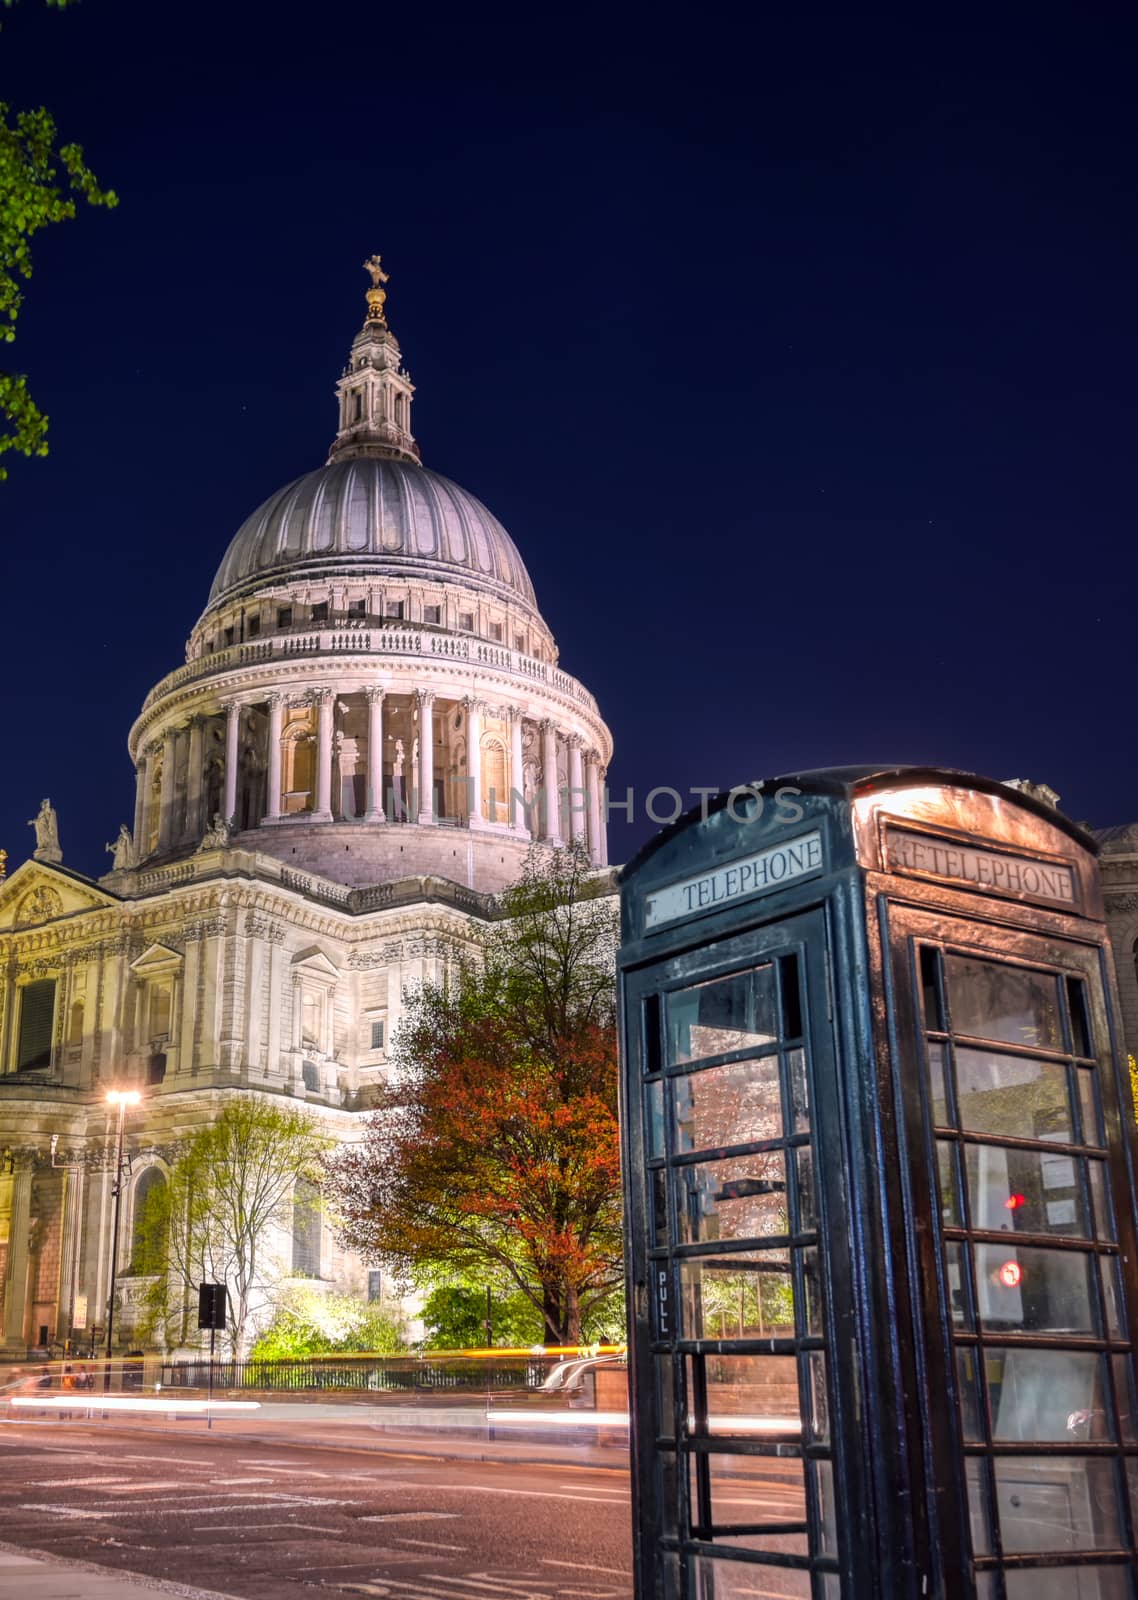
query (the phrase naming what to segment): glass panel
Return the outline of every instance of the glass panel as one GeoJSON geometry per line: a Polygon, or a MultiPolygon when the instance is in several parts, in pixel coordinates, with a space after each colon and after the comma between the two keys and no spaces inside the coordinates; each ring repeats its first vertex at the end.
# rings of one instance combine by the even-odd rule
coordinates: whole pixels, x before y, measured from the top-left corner
{"type": "Polygon", "coordinates": [[[658,1434],[665,1437],[674,1437],[675,1429],[675,1403],[673,1359],[670,1355],[656,1357],[657,1379],[657,1422],[658,1434]]]}
{"type": "Polygon", "coordinates": [[[665,1152],[664,1084],[662,1080],[657,1080],[645,1086],[645,1134],[647,1150],[649,1159],[662,1157],[665,1152]]]}
{"type": "Polygon", "coordinates": [[[785,1251],[767,1251],[760,1257],[748,1255],[705,1256],[680,1261],[682,1337],[689,1339],[705,1339],[792,1337],[794,1308],[792,1282],[785,1251]]]}
{"type": "Polygon", "coordinates": [[[1070,1016],[1072,1049],[1074,1054],[1090,1058],[1094,1053],[1087,1003],[1086,986],[1084,981],[1078,978],[1068,977],[1066,981],[1069,1017],[1070,1016]]]}
{"type": "Polygon", "coordinates": [[[726,1531],[733,1527],[747,1526],[754,1529],[755,1524],[806,1523],[804,1467],[803,1461],[761,1457],[720,1457],[709,1455],[712,1524],[714,1540],[739,1548],[802,1556],[809,1555],[806,1529],[798,1533],[770,1533],[762,1530],[734,1533],[726,1531]]]}
{"type": "Polygon", "coordinates": [[[675,1065],[738,1050],[757,1048],[774,1043],[777,1036],[776,984],[773,965],[768,963],[752,970],[701,983],[666,996],[668,1059],[675,1065]]]}
{"type": "Polygon", "coordinates": [[[1116,1566],[1104,1567],[1079,1566],[1013,1570],[1005,1574],[1005,1593],[1008,1600],[1131,1600],[1132,1590],[1124,1569],[1116,1566]]]}
{"type": "Polygon", "coordinates": [[[818,1225],[813,1155],[811,1146],[802,1146],[797,1149],[796,1156],[798,1180],[798,1231],[805,1233],[814,1232],[818,1225]]]}
{"type": "Polygon", "coordinates": [[[652,1198],[652,1207],[654,1223],[654,1235],[656,1247],[664,1248],[668,1243],[668,1230],[666,1180],[667,1176],[665,1167],[649,1169],[649,1180],[652,1198]]]}
{"type": "Polygon", "coordinates": [[[1056,977],[1023,968],[955,954],[945,954],[944,962],[952,1031],[982,1039],[1057,1050],[1062,1048],[1056,977]]]}
{"type": "Polygon", "coordinates": [[[952,1319],[955,1326],[969,1328],[973,1327],[970,1300],[965,1276],[967,1269],[967,1258],[964,1245],[956,1241],[945,1243],[946,1272],[952,1319]]]}
{"type": "Polygon", "coordinates": [[[1030,1139],[1074,1142],[1066,1065],[960,1047],[955,1050],[957,1101],[962,1129],[976,1132],[1030,1139]]]}
{"type": "Polygon", "coordinates": [[[940,1032],[945,1031],[939,992],[938,973],[939,964],[937,948],[930,946],[920,946],[919,951],[919,967],[924,1025],[929,1031],[940,1032]]]}
{"type": "Polygon", "coordinates": [[[1118,1546],[1122,1536],[1119,1522],[1116,1469],[1114,1461],[1059,1456],[1037,1457],[1021,1456],[993,1459],[998,1514],[1004,1553],[1105,1549],[1118,1546]]]}
{"type": "MultiPolygon", "coordinates": [[[[1132,1444],[1138,1441],[1138,1422],[1132,1385],[1132,1357],[1128,1355],[1116,1355],[1111,1358],[1123,1442],[1132,1444]]],[[[1138,1520],[1138,1506],[1135,1515],[1138,1520]]]]}
{"type": "Polygon", "coordinates": [[[806,1365],[808,1389],[806,1414],[811,1437],[814,1443],[828,1443],[830,1437],[829,1408],[826,1371],[826,1357],[824,1351],[812,1350],[806,1354],[806,1365]]]}
{"type": "Polygon", "coordinates": [[[942,1224],[947,1227],[959,1227],[963,1225],[959,1201],[955,1165],[955,1142],[941,1140],[936,1143],[938,1165],[940,1201],[942,1224]]]}
{"type": "Polygon", "coordinates": [[[1096,1076],[1095,1069],[1077,1068],[1075,1074],[1081,1114],[1082,1132],[1082,1142],[1093,1147],[1102,1147],[1103,1141],[1099,1115],[1096,1076]]]}
{"type": "Polygon", "coordinates": [[[957,1374],[960,1399],[962,1433],[966,1442],[981,1442],[983,1437],[980,1427],[980,1414],[977,1387],[977,1352],[971,1348],[957,1347],[956,1354],[957,1374]]]}
{"type": "Polygon", "coordinates": [[[761,1239],[790,1233],[787,1211],[785,1154],[782,1150],[723,1160],[675,1167],[672,1171],[679,1242],[687,1244],[730,1239],[761,1239]]]}
{"type": "Polygon", "coordinates": [[[777,1056],[760,1060],[731,1064],[674,1079],[676,1154],[782,1138],[783,1134],[782,1113],[777,1056]]]}
{"type": "Polygon", "coordinates": [[[663,1537],[679,1537],[678,1484],[678,1464],[676,1452],[670,1449],[662,1449],[657,1452],[657,1496],[661,1511],[661,1529],[663,1537]]]}
{"type": "Polygon", "coordinates": [[[657,1576],[658,1588],[663,1600],[683,1600],[681,1559],[677,1551],[657,1550],[657,1576]]]}
{"type": "Polygon", "coordinates": [[[966,1477],[973,1556],[991,1554],[991,1541],[985,1495],[985,1470],[983,1458],[969,1455],[966,1459],[966,1477]]]}
{"type": "Polygon", "coordinates": [[[814,1246],[801,1250],[805,1299],[802,1335],[822,1335],[824,1331],[821,1280],[821,1262],[819,1252],[814,1246]]]}
{"type": "Polygon", "coordinates": [[[1114,1425],[1108,1414],[1104,1359],[1099,1353],[1015,1348],[986,1347],[985,1357],[994,1441],[1084,1442],[1110,1439],[1114,1425]]]}
{"type": "Polygon", "coordinates": [[[935,1126],[950,1126],[952,1120],[949,1114],[946,1097],[945,1079],[946,1050],[944,1044],[928,1041],[926,1045],[929,1065],[930,1093],[933,1121],[935,1126]]]}
{"type": "Polygon", "coordinates": [[[997,1575],[991,1571],[985,1571],[975,1575],[975,1594],[976,1600],[998,1600],[998,1582],[997,1575]]]}
{"type": "Polygon", "coordinates": [[[1083,1253],[1014,1245],[1010,1240],[1007,1245],[975,1244],[978,1307],[982,1325],[1026,1332],[1091,1334],[1097,1331],[1091,1275],[1091,1257],[1083,1253]]]}
{"type": "Polygon", "coordinates": [[[817,1554],[837,1557],[838,1552],[836,1528],[837,1522],[833,1466],[829,1460],[818,1460],[813,1463],[819,1515],[819,1541],[817,1554]]]}
{"type": "Polygon", "coordinates": [[[689,1430],[712,1437],[758,1438],[775,1435],[800,1439],[802,1431],[796,1359],[792,1356],[749,1355],[686,1356],[688,1382],[689,1430]],[[705,1385],[707,1421],[705,1430],[699,1430],[693,1412],[694,1378],[701,1363],[705,1385]]]}
{"type": "Polygon", "coordinates": [[[983,1231],[1044,1234],[1089,1237],[1091,1232],[1079,1180],[1079,1165],[1074,1158],[1056,1153],[967,1144],[965,1154],[972,1229],[983,1231]]]}
{"type": "Polygon", "coordinates": [[[699,1600],[811,1600],[811,1582],[809,1572],[736,1560],[720,1560],[702,1555],[688,1557],[688,1569],[691,1581],[690,1594],[699,1596],[699,1600]]]}
{"type": "Polygon", "coordinates": [[[841,1579],[837,1574],[831,1573],[821,1574],[821,1594],[824,1600],[842,1600],[841,1579]]]}
{"type": "Polygon", "coordinates": [[[1094,1232],[1099,1239],[1113,1240],[1115,1236],[1105,1166],[1101,1161],[1091,1160],[1087,1161],[1095,1223],[1094,1232]]]}
{"type": "Polygon", "coordinates": [[[805,1052],[801,1048],[787,1052],[787,1066],[791,1098],[791,1132],[796,1133],[808,1132],[810,1127],[808,1087],[805,1052]]]}
{"type": "Polygon", "coordinates": [[[1121,1297],[1118,1274],[1118,1265],[1116,1257],[1100,1257],[1100,1265],[1104,1302],[1106,1328],[1109,1338],[1120,1339],[1124,1337],[1121,1310],[1121,1297]]]}

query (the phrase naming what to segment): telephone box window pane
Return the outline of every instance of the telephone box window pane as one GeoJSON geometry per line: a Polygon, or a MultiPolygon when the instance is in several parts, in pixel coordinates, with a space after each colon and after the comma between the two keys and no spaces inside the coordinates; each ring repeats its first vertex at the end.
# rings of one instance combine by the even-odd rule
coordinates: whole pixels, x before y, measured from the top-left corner
{"type": "Polygon", "coordinates": [[[699,1600],[810,1600],[812,1592],[809,1572],[736,1560],[717,1560],[712,1557],[698,1555],[689,1558],[690,1594],[699,1596],[699,1600]]]}
{"type": "Polygon", "coordinates": [[[808,1132],[810,1128],[809,1103],[806,1058],[806,1052],[799,1048],[787,1052],[787,1062],[791,1099],[792,1125],[790,1131],[796,1134],[808,1132]]]}
{"type": "Polygon", "coordinates": [[[951,1024],[954,1034],[1045,1049],[1062,1049],[1056,978],[1051,975],[1018,967],[952,954],[945,954],[945,968],[951,1024]]]}
{"type": "Polygon", "coordinates": [[[657,1381],[657,1431],[660,1436],[673,1438],[675,1433],[675,1390],[673,1358],[670,1354],[656,1357],[657,1381]]]}
{"type": "Polygon", "coordinates": [[[1076,1075],[1082,1127],[1082,1143],[1095,1147],[1101,1147],[1103,1143],[1099,1112],[1097,1102],[1098,1098],[1094,1069],[1076,1068],[1076,1075]]]}
{"type": "Polygon", "coordinates": [[[956,1327],[972,1328],[972,1317],[966,1279],[967,1257],[963,1243],[953,1241],[946,1243],[945,1252],[947,1283],[953,1323],[956,1327]]]}
{"type": "Polygon", "coordinates": [[[651,1187],[655,1242],[656,1248],[665,1248],[669,1240],[667,1210],[666,1169],[662,1167],[650,1169],[649,1178],[651,1187]]]}
{"type": "Polygon", "coordinates": [[[1036,1553],[1115,1548],[1122,1542],[1118,1505],[1116,1464],[1111,1460],[1055,1456],[996,1457],[993,1461],[998,1515],[1003,1548],[1006,1553],[1036,1553]]]}
{"type": "Polygon", "coordinates": [[[676,1065],[735,1051],[758,1048],[774,1043],[777,1036],[777,1009],[774,965],[768,963],[752,970],[707,981],[667,996],[669,1060],[676,1065]]]}
{"type": "MultiPolygon", "coordinates": [[[[757,1480],[741,1486],[736,1469],[741,1457],[725,1458],[722,1463],[710,1455],[712,1535],[715,1542],[734,1548],[802,1557],[810,1555],[806,1524],[805,1469],[804,1462],[766,1459],[765,1470],[757,1480]],[[763,1524],[802,1524],[799,1532],[765,1532],[763,1524]],[[726,1530],[738,1525],[749,1525],[752,1531],[733,1533],[726,1530]]],[[[784,1595],[810,1597],[809,1574],[799,1569],[780,1568],[765,1579],[763,1566],[745,1569],[760,1576],[760,1585],[769,1581],[769,1589],[761,1586],[751,1592],[774,1597],[784,1595]]]]}
{"type": "Polygon", "coordinates": [[[1121,1299],[1118,1276],[1118,1263],[1114,1257],[1100,1257],[1100,1264],[1104,1301],[1106,1327],[1108,1336],[1113,1339],[1120,1339],[1124,1337],[1121,1313],[1121,1299]]]}
{"type": "Polygon", "coordinates": [[[991,1554],[991,1540],[985,1490],[985,1463],[981,1457],[968,1456],[965,1463],[972,1547],[972,1555],[981,1556],[991,1554]]]}
{"type": "Polygon", "coordinates": [[[806,1366],[808,1386],[807,1415],[811,1440],[816,1443],[829,1443],[830,1434],[829,1411],[825,1352],[811,1349],[806,1356],[806,1366]]]}
{"type": "MultiPolygon", "coordinates": [[[[800,1440],[802,1428],[796,1358],[792,1356],[714,1354],[687,1357],[689,1424],[692,1433],[721,1438],[759,1439],[772,1437],[800,1440]],[[693,1368],[702,1363],[706,1397],[706,1427],[700,1427],[691,1412],[692,1397],[696,1392],[693,1368]]],[[[734,1521],[755,1519],[734,1517],[734,1521]]]]}
{"type": "Polygon", "coordinates": [[[928,1041],[927,1048],[929,1065],[930,1093],[934,1126],[951,1126],[952,1120],[948,1109],[945,1082],[946,1051],[944,1044],[928,1041]]]}
{"type": "MultiPolygon", "coordinates": [[[[1116,1355],[1111,1358],[1118,1407],[1121,1423],[1121,1435],[1123,1443],[1132,1444],[1138,1441],[1138,1410],[1135,1405],[1133,1385],[1133,1358],[1129,1355],[1116,1355]]],[[[1135,1517],[1138,1521],[1138,1505],[1135,1505],[1135,1517]]],[[[1134,1486],[1132,1482],[1132,1500],[1134,1486]]]]}
{"type": "Polygon", "coordinates": [[[919,949],[919,964],[924,1024],[929,1031],[945,1032],[938,978],[938,953],[935,947],[922,945],[919,949]]]}
{"type": "Polygon", "coordinates": [[[1101,1161],[1091,1160],[1086,1163],[1090,1182],[1095,1234],[1099,1239],[1113,1240],[1115,1236],[1113,1218],[1106,1169],[1101,1161]]]}
{"type": "Polygon", "coordinates": [[[744,1256],[707,1256],[680,1261],[681,1329],[684,1339],[792,1338],[794,1334],[794,1295],[786,1252],[772,1249],[759,1258],[744,1256]]]}
{"type": "Polygon", "coordinates": [[[1066,981],[1073,1053],[1088,1059],[1094,1055],[1093,1043],[1087,1005],[1086,986],[1082,979],[1068,977],[1066,981]]]}
{"type": "Polygon", "coordinates": [[[799,1146],[796,1152],[797,1175],[798,1179],[798,1231],[805,1233],[816,1231],[818,1225],[817,1206],[814,1170],[813,1153],[810,1146],[799,1146]]]}
{"type": "Polygon", "coordinates": [[[1092,1235],[1080,1184],[1079,1162],[1068,1156],[1044,1151],[966,1144],[965,1155],[972,1228],[981,1231],[1062,1235],[1084,1238],[1092,1235]]]}
{"type": "Polygon", "coordinates": [[[805,1303],[803,1321],[803,1334],[811,1336],[820,1335],[824,1332],[821,1281],[821,1259],[817,1248],[811,1247],[801,1251],[805,1303]]]}
{"type": "Polygon", "coordinates": [[[975,1594],[976,1600],[998,1600],[998,1586],[996,1574],[990,1570],[976,1574],[975,1581],[975,1594]]]}
{"type": "Polygon", "coordinates": [[[939,1139],[936,1145],[938,1165],[940,1203],[942,1222],[945,1227],[962,1227],[962,1220],[956,1172],[955,1142],[939,1139]]]}
{"type": "Polygon", "coordinates": [[[966,1442],[982,1442],[983,1437],[980,1427],[980,1412],[977,1385],[977,1351],[967,1347],[956,1347],[957,1378],[960,1401],[962,1433],[966,1442]]]}
{"type": "Polygon", "coordinates": [[[1103,1441],[1113,1437],[1114,1427],[1109,1413],[1104,1357],[1096,1352],[986,1347],[985,1358],[993,1439],[1002,1442],[1062,1442],[1103,1441]]]}
{"type": "Polygon", "coordinates": [[[772,1056],[761,1060],[735,1063],[672,1079],[675,1102],[676,1154],[781,1138],[783,1134],[782,1110],[777,1057],[772,1056]]]}
{"type": "Polygon", "coordinates": [[[649,1160],[664,1157],[665,1147],[664,1085],[662,1079],[648,1084],[645,1089],[645,1108],[646,1140],[649,1160]]]}
{"type": "Polygon", "coordinates": [[[661,1532],[664,1537],[679,1537],[678,1485],[679,1479],[677,1453],[671,1448],[659,1450],[657,1454],[657,1501],[661,1511],[661,1532]]]}
{"type": "Polygon", "coordinates": [[[1124,1569],[1116,1566],[1104,1567],[1079,1566],[1012,1570],[1005,1574],[1005,1600],[1132,1600],[1133,1591],[1124,1569]]]}
{"type": "Polygon", "coordinates": [[[1091,1279],[1092,1257],[1081,1252],[1019,1246],[1009,1240],[1007,1244],[975,1244],[976,1274],[980,1318],[984,1327],[1036,1333],[1094,1334],[1097,1330],[1094,1312],[1095,1296],[1091,1279]]]}
{"type": "MultiPolygon", "coordinates": [[[[658,1586],[663,1600],[682,1600],[682,1575],[679,1552],[674,1551],[659,1551],[658,1556],[658,1586]]],[[[669,1535],[665,1529],[665,1537],[669,1535]]]]}
{"type": "Polygon", "coordinates": [[[819,1542],[818,1553],[836,1557],[838,1553],[837,1540],[837,1522],[833,1466],[829,1460],[818,1460],[813,1463],[819,1514],[819,1542]]]}
{"type": "Polygon", "coordinates": [[[782,1150],[724,1160],[676,1167],[672,1171],[679,1243],[690,1244],[727,1240],[762,1239],[789,1233],[786,1191],[785,1154],[782,1150]]]}
{"type": "Polygon", "coordinates": [[[1066,1065],[960,1047],[955,1051],[957,1096],[961,1127],[966,1130],[1010,1137],[1074,1143],[1067,1070],[1066,1065]]]}

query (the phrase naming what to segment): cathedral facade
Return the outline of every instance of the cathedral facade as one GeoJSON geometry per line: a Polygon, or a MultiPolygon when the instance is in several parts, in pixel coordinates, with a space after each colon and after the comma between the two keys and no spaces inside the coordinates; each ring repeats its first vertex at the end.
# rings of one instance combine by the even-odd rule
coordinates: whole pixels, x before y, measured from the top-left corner
{"type": "MultiPolygon", "coordinates": [[[[313,1112],[336,1138],[350,1138],[387,1073],[387,1050],[408,988],[443,976],[518,872],[532,841],[579,842],[599,870],[607,864],[602,795],[612,740],[590,692],[563,670],[520,554],[499,521],[471,493],[423,466],[411,426],[412,387],[385,315],[385,273],[373,257],[366,316],[338,385],[339,427],[325,465],[284,486],[247,519],[226,550],[182,663],[149,692],[128,737],[136,774],[133,822],[120,830],[111,871],[96,881],[65,866],[50,803],[36,816],[36,853],[0,884],[0,1313],[4,1350],[97,1340],[113,1293],[122,1349],[130,1345],[143,1286],[132,1268],[136,1220],[143,1196],[164,1179],[171,1150],[234,1095],[280,1096],[313,1112]],[[126,1089],[143,1097],[126,1115],[124,1176],[116,1208],[115,1113],[106,1094],[126,1089]],[[111,1284],[112,1222],[118,1210],[117,1275],[111,1284]]],[[[299,1227],[281,1242],[298,1277],[361,1290],[364,1269],[337,1252],[326,1230],[299,1227]]]]}

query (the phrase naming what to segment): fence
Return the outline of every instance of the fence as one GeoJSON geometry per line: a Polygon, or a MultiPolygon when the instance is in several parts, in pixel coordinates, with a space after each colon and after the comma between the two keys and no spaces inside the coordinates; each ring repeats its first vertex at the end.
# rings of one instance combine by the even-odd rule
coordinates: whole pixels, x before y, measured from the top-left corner
{"type": "MultiPolygon", "coordinates": [[[[496,1357],[345,1357],[327,1358],[216,1360],[213,1364],[213,1382],[216,1389],[277,1391],[350,1390],[418,1393],[439,1392],[533,1391],[540,1388],[552,1365],[551,1358],[510,1356],[496,1357]]],[[[162,1389],[203,1388],[209,1383],[209,1359],[197,1358],[163,1363],[160,1373],[162,1389]]]]}

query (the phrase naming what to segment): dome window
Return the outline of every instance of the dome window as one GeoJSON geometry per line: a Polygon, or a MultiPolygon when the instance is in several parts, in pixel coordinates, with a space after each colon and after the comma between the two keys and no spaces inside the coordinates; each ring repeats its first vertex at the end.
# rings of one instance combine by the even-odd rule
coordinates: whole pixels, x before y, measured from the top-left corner
{"type": "Polygon", "coordinates": [[[492,640],[501,641],[503,636],[503,628],[501,622],[493,622],[489,624],[489,635],[492,640]]]}
{"type": "Polygon", "coordinates": [[[474,620],[473,613],[465,612],[460,612],[458,616],[458,626],[461,630],[468,631],[473,631],[474,625],[474,620]]]}
{"type": "Polygon", "coordinates": [[[437,605],[425,605],[423,609],[423,620],[425,624],[439,625],[441,622],[441,606],[437,605]]]}
{"type": "Polygon", "coordinates": [[[405,614],[405,602],[401,601],[391,601],[387,603],[385,613],[388,618],[402,620],[405,614]]]}
{"type": "Polygon", "coordinates": [[[514,648],[518,651],[524,653],[526,648],[526,643],[524,634],[515,634],[514,648]]]}
{"type": "Polygon", "coordinates": [[[261,629],[261,620],[259,616],[252,616],[246,619],[246,636],[249,638],[254,638],[259,636],[261,629]]]}
{"type": "Polygon", "coordinates": [[[366,615],[366,601],[362,599],[350,601],[347,608],[348,615],[353,616],[362,617],[366,615]]]}
{"type": "Polygon", "coordinates": [[[326,600],[313,605],[311,609],[311,620],[314,622],[324,622],[328,620],[329,612],[329,604],[326,600]]]}
{"type": "Polygon", "coordinates": [[[234,642],[235,630],[232,625],[223,629],[223,646],[231,646],[234,642]]]}
{"type": "Polygon", "coordinates": [[[293,618],[293,611],[291,606],[278,607],[277,616],[277,626],[281,629],[291,626],[293,618]]]}

